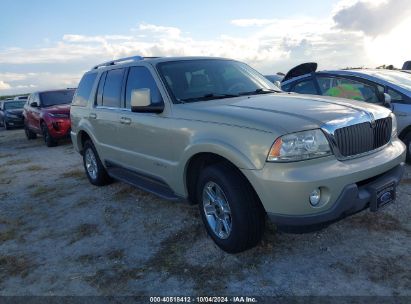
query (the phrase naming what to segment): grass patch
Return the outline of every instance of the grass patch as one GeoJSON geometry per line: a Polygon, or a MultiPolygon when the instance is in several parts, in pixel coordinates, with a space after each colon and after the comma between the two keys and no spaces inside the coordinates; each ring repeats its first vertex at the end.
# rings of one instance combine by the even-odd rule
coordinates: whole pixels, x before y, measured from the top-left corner
{"type": "Polygon", "coordinates": [[[77,226],[74,231],[73,234],[74,234],[73,238],[70,243],[71,244],[72,244],[84,238],[86,238],[94,235],[98,233],[98,226],[95,224],[82,224],[78,226],[77,226]]]}
{"type": "Polygon", "coordinates": [[[84,170],[80,169],[72,169],[74,170],[67,171],[61,174],[60,177],[65,178],[85,179],[86,177],[84,170]]]}
{"type": "Polygon", "coordinates": [[[37,165],[33,165],[29,166],[24,170],[29,171],[33,171],[31,172],[35,171],[34,172],[45,170],[45,168],[41,166],[37,165]]]}
{"type": "Polygon", "coordinates": [[[4,153],[0,153],[0,159],[3,158],[13,157],[17,155],[17,154],[4,153]]]}
{"type": "Polygon", "coordinates": [[[33,265],[29,259],[23,256],[18,257],[9,255],[0,255],[0,281],[4,281],[10,277],[14,277],[19,276],[24,279],[29,273],[29,272],[33,267],[33,265]]]}
{"type": "Polygon", "coordinates": [[[55,187],[39,185],[32,191],[32,196],[35,197],[40,197],[51,193],[57,190],[55,187]]]}
{"type": "Polygon", "coordinates": [[[15,165],[26,164],[32,162],[28,159],[16,159],[14,160],[10,160],[5,163],[6,166],[11,166],[15,165]]]}

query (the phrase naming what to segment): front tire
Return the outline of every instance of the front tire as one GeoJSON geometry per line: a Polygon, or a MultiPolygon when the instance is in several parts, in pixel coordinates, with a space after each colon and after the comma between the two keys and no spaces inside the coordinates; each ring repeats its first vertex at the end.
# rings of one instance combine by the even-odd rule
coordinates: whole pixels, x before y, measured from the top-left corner
{"type": "Polygon", "coordinates": [[[409,164],[411,164],[411,132],[410,132],[405,136],[403,141],[406,146],[407,149],[406,154],[406,162],[409,164]]]}
{"type": "Polygon", "coordinates": [[[5,119],[3,119],[3,126],[5,129],[6,130],[10,130],[10,127],[7,123],[5,119]]]}
{"type": "Polygon", "coordinates": [[[52,137],[49,132],[47,125],[43,122],[42,121],[41,126],[42,133],[44,140],[44,141],[48,148],[49,147],[53,147],[57,146],[57,141],[54,139],[52,137]]]}
{"type": "Polygon", "coordinates": [[[112,181],[107,172],[101,161],[93,144],[89,139],[84,143],[83,154],[83,163],[86,174],[91,184],[98,186],[103,186],[108,184],[112,181]]]}
{"type": "Polygon", "coordinates": [[[201,216],[208,233],[218,246],[223,250],[229,253],[236,253],[244,251],[257,245],[261,239],[264,231],[265,221],[265,213],[256,195],[249,184],[241,174],[229,164],[217,164],[205,168],[203,172],[200,174],[197,191],[197,196],[201,216]]]}

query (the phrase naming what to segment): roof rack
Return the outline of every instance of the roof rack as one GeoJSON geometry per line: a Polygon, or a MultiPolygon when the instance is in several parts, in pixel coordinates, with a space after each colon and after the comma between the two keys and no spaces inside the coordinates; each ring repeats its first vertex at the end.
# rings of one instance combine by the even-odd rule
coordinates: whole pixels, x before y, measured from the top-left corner
{"type": "Polygon", "coordinates": [[[110,61],[94,66],[93,69],[97,69],[101,67],[111,66],[120,63],[130,61],[140,61],[146,59],[151,59],[160,58],[158,57],[149,57],[135,56],[131,56],[133,57],[128,57],[110,61]]]}

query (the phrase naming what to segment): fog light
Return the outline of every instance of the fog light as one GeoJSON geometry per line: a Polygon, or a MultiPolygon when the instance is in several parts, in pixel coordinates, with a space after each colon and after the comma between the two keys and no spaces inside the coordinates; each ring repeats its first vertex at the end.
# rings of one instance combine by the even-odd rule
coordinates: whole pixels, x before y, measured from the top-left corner
{"type": "Polygon", "coordinates": [[[316,206],[320,203],[321,197],[321,190],[318,188],[312,191],[309,198],[310,202],[310,203],[312,206],[316,206]]]}

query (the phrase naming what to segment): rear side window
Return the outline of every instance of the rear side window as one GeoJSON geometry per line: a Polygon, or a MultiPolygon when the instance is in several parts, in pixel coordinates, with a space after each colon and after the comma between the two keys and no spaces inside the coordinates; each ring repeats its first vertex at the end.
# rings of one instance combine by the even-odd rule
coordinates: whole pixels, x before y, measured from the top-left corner
{"type": "Polygon", "coordinates": [[[380,103],[379,95],[380,93],[377,87],[365,83],[350,79],[334,77],[317,77],[318,82],[322,95],[329,96],[338,97],[368,102],[373,103],[380,103]]]}
{"type": "Polygon", "coordinates": [[[98,73],[92,73],[84,75],[79,84],[78,88],[74,97],[72,105],[85,107],[87,105],[97,74],[98,73]]]}
{"type": "Polygon", "coordinates": [[[127,81],[126,90],[126,108],[130,108],[131,92],[136,89],[150,89],[151,103],[154,104],[162,104],[163,100],[159,90],[156,83],[149,70],[145,67],[131,67],[129,73],[127,81]]]}
{"type": "Polygon", "coordinates": [[[107,72],[106,78],[103,91],[102,101],[102,105],[108,107],[121,107],[121,96],[122,84],[124,73],[124,69],[115,69],[107,72]]]}
{"type": "Polygon", "coordinates": [[[295,85],[292,91],[297,93],[304,94],[312,94],[314,95],[318,94],[318,93],[315,87],[313,80],[306,80],[300,82],[295,85]]]}

